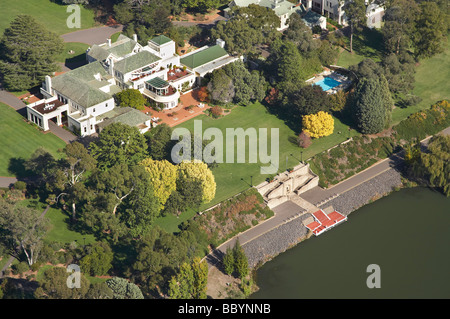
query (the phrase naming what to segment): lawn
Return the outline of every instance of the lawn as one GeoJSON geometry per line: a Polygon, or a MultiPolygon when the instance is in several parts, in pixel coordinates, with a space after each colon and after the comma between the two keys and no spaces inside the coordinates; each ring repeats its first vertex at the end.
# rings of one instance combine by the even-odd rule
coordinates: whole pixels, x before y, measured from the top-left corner
{"type": "MultiPolygon", "coordinates": [[[[202,115],[179,125],[176,127],[185,127],[192,131],[194,128],[194,120],[201,120],[203,130],[212,127],[220,128],[225,139],[226,128],[257,128],[267,128],[270,142],[270,134],[271,128],[279,128],[279,159],[278,172],[281,172],[298,164],[301,159],[305,160],[345,140],[349,137],[357,134],[354,130],[349,131],[348,126],[335,118],[335,127],[334,134],[329,136],[314,140],[312,145],[308,148],[303,150],[296,145],[296,133],[291,129],[281,120],[274,115],[269,113],[261,103],[257,103],[244,107],[239,106],[233,109],[230,114],[218,119],[214,119],[205,115],[202,115]]],[[[260,172],[260,166],[269,166],[260,162],[258,157],[258,163],[248,163],[248,146],[239,145],[245,147],[246,159],[246,163],[220,163],[217,167],[212,169],[217,185],[215,198],[209,203],[203,205],[200,209],[205,209],[214,205],[250,187],[251,183],[257,185],[275,174],[265,174],[260,172]]],[[[224,150],[224,161],[225,159],[226,150],[224,150]]],[[[235,157],[236,153],[237,145],[235,145],[235,157]]]]}
{"type": "Polygon", "coordinates": [[[17,176],[24,172],[22,165],[24,160],[28,159],[33,152],[39,147],[43,147],[56,157],[61,157],[56,151],[65,147],[66,143],[50,132],[44,133],[34,126],[25,122],[23,117],[13,109],[7,105],[0,103],[0,166],[0,176],[17,176]]]}
{"type": "Polygon", "coordinates": [[[89,47],[89,45],[84,43],[74,42],[67,42],[66,41],[64,50],[57,58],[57,62],[66,63],[71,63],[75,62],[86,61],[86,51],[89,47]]]}
{"type": "MultiPolygon", "coordinates": [[[[39,22],[46,26],[48,30],[51,30],[59,35],[79,30],[79,29],[68,28],[66,21],[73,12],[66,12],[67,6],[65,5],[60,5],[49,0],[0,0],[0,8],[4,8],[0,12],[0,34],[8,27],[11,21],[19,14],[27,14],[32,16],[39,22]]],[[[94,14],[92,10],[85,9],[83,6],[80,6],[81,29],[89,28],[94,26],[94,14]]]]}
{"type": "Polygon", "coordinates": [[[376,62],[380,62],[383,52],[383,41],[381,31],[376,29],[363,28],[363,30],[354,34],[353,39],[353,54],[349,50],[350,40],[348,37],[344,37],[346,48],[340,54],[338,60],[337,65],[347,68],[351,65],[357,64],[366,58],[370,58],[376,62]]]}
{"type": "Polygon", "coordinates": [[[392,114],[393,125],[408,117],[411,114],[430,107],[433,104],[444,99],[450,99],[450,35],[447,43],[446,50],[442,53],[428,59],[421,60],[419,65],[416,69],[414,94],[421,97],[422,101],[415,105],[405,108],[395,108],[392,114]]]}
{"type": "Polygon", "coordinates": [[[60,209],[50,207],[46,215],[46,217],[50,219],[52,227],[45,237],[45,241],[51,242],[68,243],[75,241],[79,244],[90,244],[96,241],[95,237],[91,234],[83,234],[69,229],[70,216],[66,214],[60,209]]]}

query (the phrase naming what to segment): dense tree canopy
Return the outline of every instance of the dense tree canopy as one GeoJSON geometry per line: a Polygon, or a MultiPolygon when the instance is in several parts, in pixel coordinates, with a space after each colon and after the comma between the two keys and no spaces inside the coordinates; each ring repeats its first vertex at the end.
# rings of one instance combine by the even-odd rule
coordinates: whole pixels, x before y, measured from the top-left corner
{"type": "Polygon", "coordinates": [[[139,110],[143,110],[145,106],[146,99],[145,98],[140,92],[139,90],[135,89],[126,89],[116,94],[116,98],[117,104],[123,107],[131,107],[139,110]]]}
{"type": "Polygon", "coordinates": [[[104,128],[99,135],[98,141],[90,143],[90,150],[92,155],[98,162],[98,167],[103,170],[120,163],[125,163],[129,165],[134,165],[146,157],[148,145],[147,144],[144,135],[141,134],[137,128],[121,123],[113,123],[104,128]]]}

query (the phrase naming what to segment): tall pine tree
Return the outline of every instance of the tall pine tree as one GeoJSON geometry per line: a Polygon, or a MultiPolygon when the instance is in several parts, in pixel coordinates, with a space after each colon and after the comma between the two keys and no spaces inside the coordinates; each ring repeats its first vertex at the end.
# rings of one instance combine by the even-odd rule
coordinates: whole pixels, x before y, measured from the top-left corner
{"type": "Polygon", "coordinates": [[[64,46],[63,40],[56,34],[48,30],[29,15],[19,15],[11,22],[10,26],[6,29],[0,42],[0,68],[1,80],[5,88],[12,91],[18,91],[28,89],[41,83],[46,75],[48,75],[57,70],[57,66],[55,63],[57,56],[62,53],[64,46]]]}

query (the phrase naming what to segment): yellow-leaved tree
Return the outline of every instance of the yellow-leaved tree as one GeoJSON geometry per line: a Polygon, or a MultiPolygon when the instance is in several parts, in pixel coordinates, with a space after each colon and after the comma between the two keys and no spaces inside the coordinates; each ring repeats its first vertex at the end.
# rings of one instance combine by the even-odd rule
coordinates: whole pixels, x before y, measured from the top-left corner
{"type": "Polygon", "coordinates": [[[208,167],[207,164],[197,160],[191,161],[185,161],[181,162],[178,166],[178,170],[179,178],[196,179],[201,182],[201,186],[203,191],[202,198],[203,203],[209,202],[215,197],[216,187],[214,176],[211,171],[208,167]]]}
{"type": "Polygon", "coordinates": [[[159,200],[161,205],[161,209],[163,209],[166,202],[172,192],[176,190],[177,171],[177,167],[166,160],[159,161],[148,158],[140,162],[140,165],[145,166],[146,171],[150,173],[150,179],[154,189],[154,194],[159,200]]]}
{"type": "Polygon", "coordinates": [[[303,130],[309,134],[312,137],[316,138],[331,135],[334,130],[334,120],[331,115],[324,111],[320,111],[315,114],[307,115],[303,116],[302,120],[303,130]]]}

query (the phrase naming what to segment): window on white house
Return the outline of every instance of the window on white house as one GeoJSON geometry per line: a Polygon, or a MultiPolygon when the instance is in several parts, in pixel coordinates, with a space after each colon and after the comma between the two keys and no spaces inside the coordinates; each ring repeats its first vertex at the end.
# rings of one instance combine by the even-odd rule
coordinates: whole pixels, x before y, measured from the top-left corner
{"type": "Polygon", "coordinates": [[[84,127],[84,131],[86,134],[87,130],[87,127],[84,127]]]}

